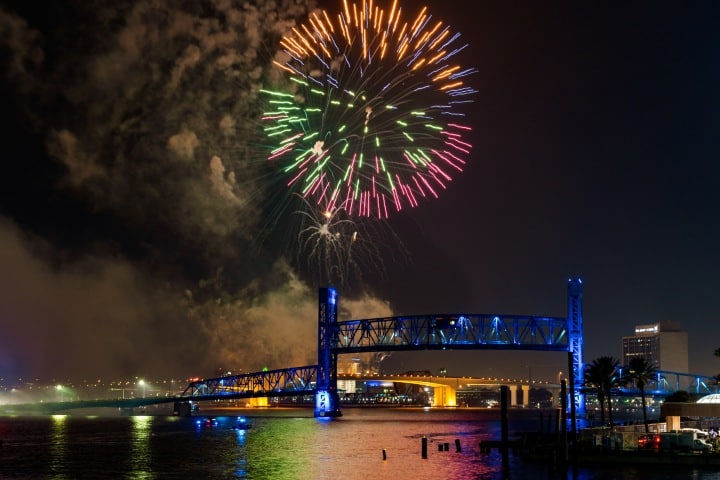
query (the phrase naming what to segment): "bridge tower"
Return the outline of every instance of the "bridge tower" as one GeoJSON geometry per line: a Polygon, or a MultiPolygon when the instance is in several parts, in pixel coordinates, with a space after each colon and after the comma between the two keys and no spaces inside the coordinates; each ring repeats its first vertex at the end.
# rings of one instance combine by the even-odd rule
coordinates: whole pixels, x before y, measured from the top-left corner
{"type": "Polygon", "coordinates": [[[582,392],[584,379],[583,344],[582,296],[582,279],[568,279],[568,306],[569,350],[571,365],[571,381],[573,389],[573,402],[571,406],[578,414],[585,414],[585,396],[582,392]]]}
{"type": "Polygon", "coordinates": [[[332,348],[334,340],[337,320],[337,291],[332,288],[320,288],[319,293],[318,342],[318,362],[316,386],[316,393],[314,417],[336,417],[341,416],[339,397],[337,391],[337,354],[333,352],[332,348]]]}

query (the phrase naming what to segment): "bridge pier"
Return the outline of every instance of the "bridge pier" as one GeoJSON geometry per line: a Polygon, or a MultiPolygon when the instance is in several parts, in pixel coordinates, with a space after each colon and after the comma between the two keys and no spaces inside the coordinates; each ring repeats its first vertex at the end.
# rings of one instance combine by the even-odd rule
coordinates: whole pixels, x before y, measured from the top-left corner
{"type": "Polygon", "coordinates": [[[517,398],[517,392],[518,388],[517,385],[510,385],[508,386],[510,393],[510,406],[513,407],[517,406],[518,403],[517,398]]]}
{"type": "MultiPolygon", "coordinates": [[[[510,407],[518,407],[518,385],[510,385],[508,386],[510,393],[510,407]]],[[[530,385],[520,385],[523,395],[522,402],[522,406],[527,408],[529,405],[529,397],[530,385]]]]}
{"type": "Polygon", "coordinates": [[[454,407],[457,405],[456,394],[456,389],[452,387],[448,386],[440,386],[436,387],[433,387],[433,407],[454,407]]]}

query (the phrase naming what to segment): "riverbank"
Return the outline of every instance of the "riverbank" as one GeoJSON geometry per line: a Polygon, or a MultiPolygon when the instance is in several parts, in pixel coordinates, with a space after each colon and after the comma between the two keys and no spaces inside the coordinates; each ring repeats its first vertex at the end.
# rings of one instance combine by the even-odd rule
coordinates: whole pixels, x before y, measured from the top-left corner
{"type": "MultiPolygon", "coordinates": [[[[521,433],[513,445],[524,461],[559,466],[564,464],[575,465],[624,465],[641,467],[645,465],[662,465],[707,467],[716,468],[720,467],[720,450],[714,441],[710,442],[713,450],[704,452],[675,449],[647,449],[639,447],[639,439],[646,435],[643,425],[633,425],[631,426],[618,426],[612,429],[606,428],[590,428],[580,430],[576,441],[564,441],[561,433],[552,433],[530,432],[521,433]]],[[[664,424],[652,424],[652,431],[663,431],[664,424]]]]}
{"type": "Polygon", "coordinates": [[[716,467],[720,466],[720,454],[716,453],[694,453],[672,452],[661,452],[636,450],[637,451],[607,451],[585,452],[570,453],[569,462],[586,465],[606,464],[631,465],[674,465],[701,466],[716,467]]]}

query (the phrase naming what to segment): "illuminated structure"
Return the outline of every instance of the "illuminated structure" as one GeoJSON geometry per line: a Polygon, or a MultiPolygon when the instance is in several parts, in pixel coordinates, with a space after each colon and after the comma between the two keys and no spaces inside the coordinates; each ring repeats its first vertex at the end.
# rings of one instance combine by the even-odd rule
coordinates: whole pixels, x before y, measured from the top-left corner
{"type": "MultiPolygon", "coordinates": [[[[258,406],[263,404],[261,400],[270,397],[302,396],[315,395],[315,417],[330,418],[341,415],[338,391],[338,355],[377,352],[434,350],[481,350],[486,349],[567,352],[570,365],[571,413],[584,411],[583,397],[578,390],[582,380],[582,349],[583,345],[582,314],[582,282],[578,279],[570,279],[568,285],[568,317],[484,314],[454,314],[390,317],[337,322],[337,291],[332,288],[319,289],[318,332],[318,364],[192,381],[180,396],[146,399],[134,399],[130,405],[126,401],[112,400],[113,405],[122,403],[127,408],[156,403],[175,402],[175,409],[181,414],[190,414],[192,402],[239,398],[254,399],[258,406]]],[[[420,384],[435,388],[434,406],[456,406],[455,389],[440,379],[414,379],[420,384]]],[[[62,408],[68,408],[65,401],[62,408]]],[[[508,379],[509,384],[516,383],[508,379]]]]}
{"type": "Polygon", "coordinates": [[[315,399],[315,417],[336,417],[341,415],[337,390],[337,352],[332,348],[334,335],[337,323],[337,294],[334,288],[321,288],[319,292],[318,344],[318,364],[315,399]]]}
{"type": "Polygon", "coordinates": [[[577,413],[584,413],[585,409],[585,399],[582,388],[584,380],[583,363],[583,331],[582,308],[582,279],[568,279],[568,311],[569,345],[571,373],[570,382],[573,387],[573,400],[570,407],[577,413]]]}
{"type": "Polygon", "coordinates": [[[652,324],[635,325],[635,336],[627,336],[621,338],[622,360],[623,365],[628,366],[632,357],[644,357],[648,364],[659,370],[682,373],[688,373],[688,333],[682,330],[680,324],[675,322],[666,321],[652,324]]]}
{"type": "MultiPolygon", "coordinates": [[[[572,412],[584,413],[584,396],[579,392],[583,380],[582,283],[581,279],[570,279],[568,283],[568,317],[549,317],[509,315],[465,314],[404,316],[337,322],[337,294],[334,289],[326,288],[320,289],[319,310],[318,367],[315,415],[320,417],[340,415],[337,390],[337,355],[342,354],[355,354],[363,352],[424,350],[477,349],[500,349],[568,352],[571,366],[572,412]]],[[[449,403],[443,402],[444,407],[455,401],[448,396],[449,403]]]]}
{"type": "Polygon", "coordinates": [[[351,394],[355,393],[357,388],[357,383],[354,377],[367,372],[364,372],[361,367],[361,359],[354,356],[343,361],[342,359],[338,359],[337,370],[338,377],[344,375],[348,377],[347,379],[342,379],[338,378],[338,391],[351,394]]]}
{"type": "MultiPolygon", "coordinates": [[[[582,280],[571,278],[568,282],[568,317],[543,317],[522,315],[452,314],[337,321],[337,292],[331,288],[320,289],[318,323],[318,364],[197,380],[190,383],[181,394],[141,398],[62,402],[46,402],[13,406],[4,410],[14,413],[38,410],[51,413],[77,408],[112,407],[131,412],[133,408],[162,403],[174,402],[177,415],[191,415],[194,402],[247,398],[253,406],[266,406],[268,397],[315,397],[315,416],[329,419],[341,415],[338,391],[338,354],[354,354],[343,380],[352,381],[364,379],[357,371],[360,360],[358,353],[422,350],[486,349],[567,352],[570,369],[570,406],[572,414],[584,412],[584,396],[581,392],[583,368],[582,280]]],[[[715,377],[683,373],[687,368],[687,334],[674,324],[662,323],[637,327],[635,337],[629,337],[628,355],[623,355],[624,361],[634,354],[654,354],[660,368],[656,380],[647,385],[656,394],[670,393],[682,390],[717,394],[715,377]],[[715,386],[714,392],[707,385],[715,386]]],[[[456,387],[473,379],[425,376],[385,375],[380,380],[420,385],[434,390],[433,405],[441,407],[456,406],[456,387]]],[[[511,396],[511,405],[517,405],[517,387],[523,389],[523,406],[528,406],[529,383],[508,379],[493,379],[486,384],[508,386],[511,396]]]]}
{"type": "MultiPolygon", "coordinates": [[[[567,352],[571,370],[572,412],[584,412],[584,397],[579,391],[582,380],[582,351],[583,341],[582,318],[582,282],[578,279],[570,279],[568,285],[568,317],[549,317],[522,315],[476,314],[453,314],[391,317],[342,321],[337,320],[338,293],[332,288],[320,288],[319,293],[318,332],[318,365],[201,380],[190,384],[180,397],[197,401],[225,398],[295,396],[315,393],[315,417],[326,418],[341,416],[338,388],[338,355],[377,352],[432,350],[482,350],[486,349],[567,352]]],[[[435,389],[434,406],[456,406],[455,389],[438,381],[417,380],[435,389]]],[[[520,385],[523,390],[529,391],[529,385],[520,385]]],[[[513,405],[517,399],[513,393],[513,405]]]]}

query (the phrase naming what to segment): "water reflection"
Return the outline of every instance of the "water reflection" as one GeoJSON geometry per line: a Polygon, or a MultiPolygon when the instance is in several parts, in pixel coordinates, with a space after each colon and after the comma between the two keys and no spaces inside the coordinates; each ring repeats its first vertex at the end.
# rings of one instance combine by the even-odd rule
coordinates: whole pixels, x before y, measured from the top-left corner
{"type": "MultiPolygon", "coordinates": [[[[529,480],[720,480],[720,473],[711,470],[683,467],[645,465],[641,467],[610,465],[577,466],[564,469],[554,465],[527,463],[513,451],[505,463],[496,448],[489,452],[479,450],[479,441],[499,438],[500,429],[494,412],[428,412],[406,410],[348,409],[342,418],[330,422],[304,417],[281,416],[275,411],[262,411],[252,418],[252,429],[238,429],[236,417],[218,417],[198,428],[195,418],[161,417],[87,418],[57,416],[53,417],[0,418],[3,445],[0,449],[0,478],[50,478],[57,479],[96,478],[149,479],[184,478],[276,480],[307,480],[330,479],[365,480],[376,478],[427,480],[529,480]],[[427,459],[421,455],[422,439],[427,438],[427,459]]],[[[511,418],[511,432],[526,431],[537,427],[536,412],[516,411],[511,418]]]]}
{"type": "Polygon", "coordinates": [[[237,459],[236,478],[248,478],[247,463],[247,458],[245,454],[245,446],[247,438],[246,429],[237,429],[236,434],[238,450],[241,454],[239,454],[237,459]]]}
{"type": "Polygon", "coordinates": [[[129,461],[132,472],[132,478],[142,480],[153,479],[151,460],[152,456],[150,440],[151,436],[152,416],[132,416],[132,422],[133,426],[131,435],[130,452],[130,457],[129,461]]]}
{"type": "Polygon", "coordinates": [[[64,471],[64,467],[68,452],[67,427],[67,415],[52,415],[52,424],[50,436],[49,466],[54,478],[61,479],[68,478],[64,471]]]}
{"type": "Polygon", "coordinates": [[[307,455],[305,449],[313,435],[314,419],[300,418],[279,419],[270,418],[259,428],[253,430],[252,442],[248,442],[246,453],[248,478],[301,478],[302,472],[308,472],[310,468],[311,457],[307,455]]]}

